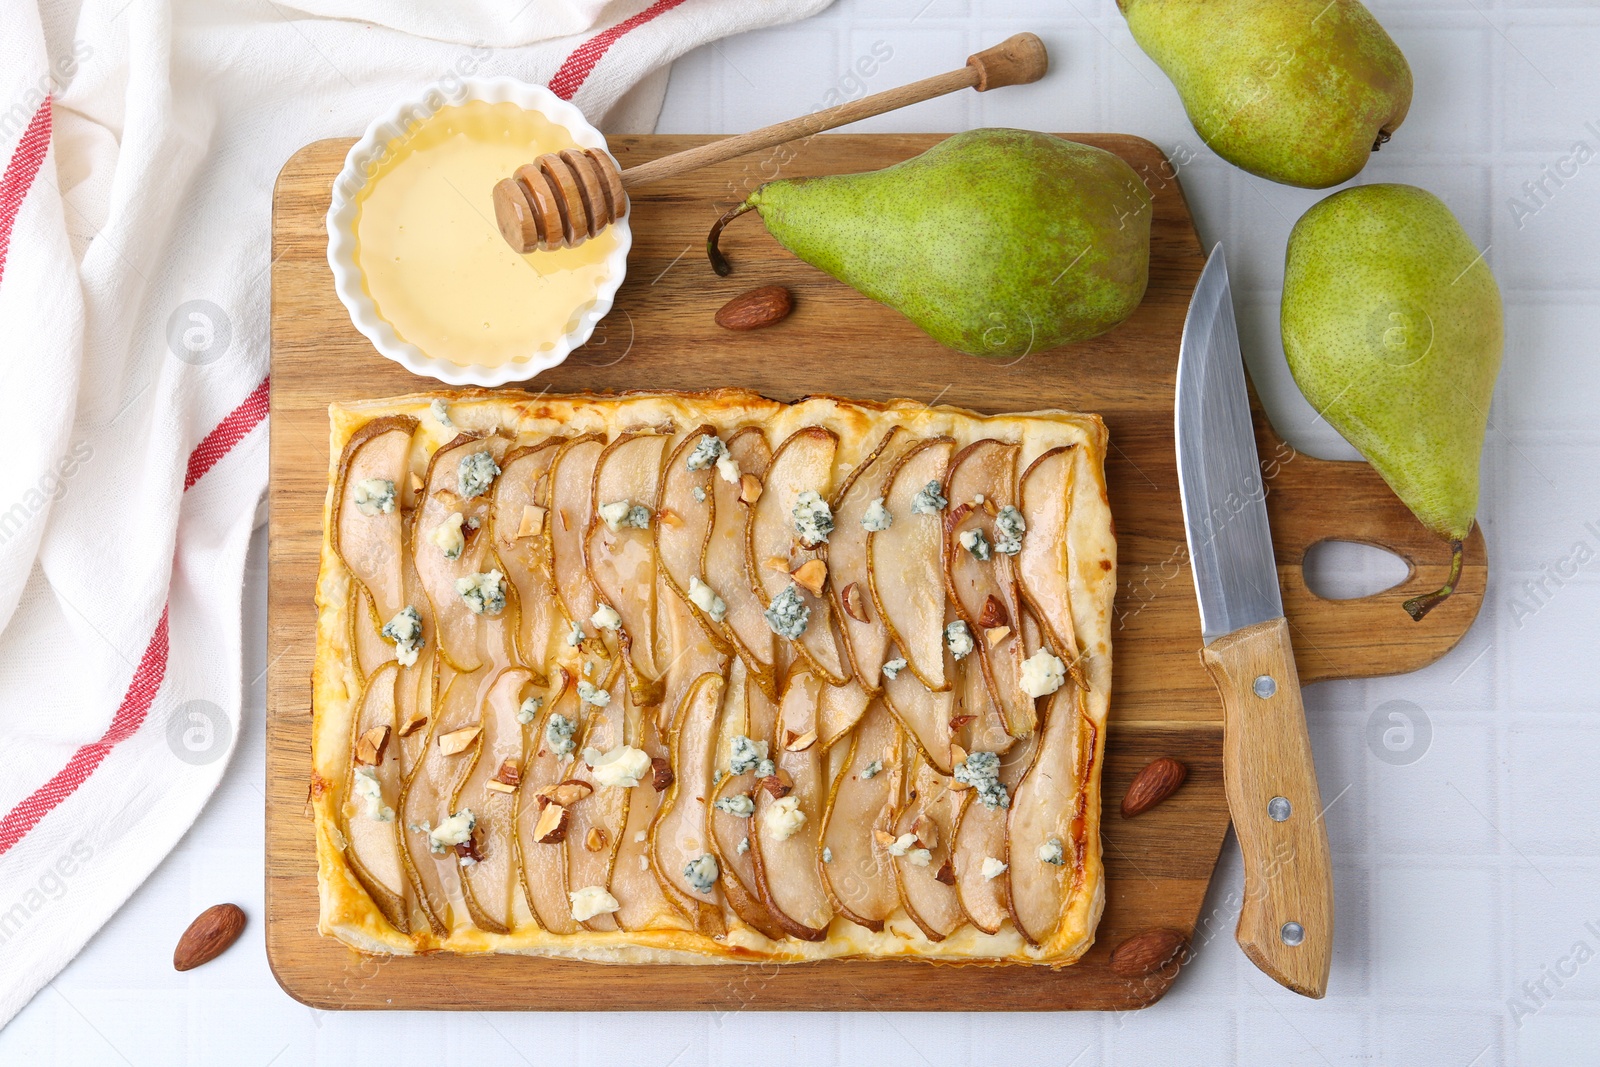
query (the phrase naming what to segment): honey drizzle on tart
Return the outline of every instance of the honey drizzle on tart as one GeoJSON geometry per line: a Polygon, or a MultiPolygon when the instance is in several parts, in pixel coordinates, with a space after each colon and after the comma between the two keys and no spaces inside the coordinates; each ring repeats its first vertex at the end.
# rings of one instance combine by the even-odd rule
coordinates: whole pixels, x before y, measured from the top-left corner
{"type": "Polygon", "coordinates": [[[1068,965],[1090,947],[1105,895],[1098,833],[1116,555],[1102,473],[1107,436],[1099,418],[1054,412],[984,417],[955,409],[813,398],[790,406],[729,389],[711,393],[517,399],[476,390],[335,405],[313,695],[315,773],[336,787],[315,793],[322,931],[366,952],[504,951],[635,963],[907,957],[1068,965]]]}

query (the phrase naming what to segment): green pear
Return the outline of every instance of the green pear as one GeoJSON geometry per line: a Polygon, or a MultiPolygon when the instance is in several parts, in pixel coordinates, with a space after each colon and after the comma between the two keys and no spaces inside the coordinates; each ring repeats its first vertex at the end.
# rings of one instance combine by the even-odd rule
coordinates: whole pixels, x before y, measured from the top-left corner
{"type": "Polygon", "coordinates": [[[1478,505],[1480,460],[1491,398],[1503,355],[1503,310],[1497,283],[1481,254],[1443,201],[1421,189],[1397,183],[1350,188],[1321,200],[1296,223],[1289,238],[1281,310],[1282,339],[1290,370],[1306,398],[1373,466],[1425,526],[1452,544],[1452,569],[1443,589],[1408,602],[1406,608],[1417,619],[1453,592],[1461,570],[1462,543],[1471,530],[1478,505]]]}
{"type": "Polygon", "coordinates": [[[1109,152],[1044,133],[1006,129],[980,129],[951,136],[918,156],[875,172],[767,182],[721,219],[708,238],[708,253],[720,275],[731,270],[716,246],[723,225],[753,207],[774,237],[797,256],[899,312],[943,344],[974,356],[1015,357],[1096,336],[1126,319],[1140,303],[1147,285],[1151,204],[1149,191],[1126,161],[1109,152]]]}
{"type": "Polygon", "coordinates": [[[1359,0],[1118,0],[1133,37],[1174,83],[1197,133],[1221,157],[1249,172],[1288,185],[1325,189],[1360,173],[1370,155],[1400,126],[1411,104],[1412,72],[1399,48],[1359,0]]]}

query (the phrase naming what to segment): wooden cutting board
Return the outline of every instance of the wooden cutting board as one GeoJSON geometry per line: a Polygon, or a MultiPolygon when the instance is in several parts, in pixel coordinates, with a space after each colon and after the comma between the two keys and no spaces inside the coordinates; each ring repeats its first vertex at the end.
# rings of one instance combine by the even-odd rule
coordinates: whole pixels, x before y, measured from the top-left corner
{"type": "MultiPolygon", "coordinates": [[[[1092,951],[1068,969],[832,961],[805,965],[623,967],[511,957],[364,958],[316,932],[318,906],[312,824],[307,803],[315,583],[328,464],[328,402],[411,392],[433,386],[378,355],[353,328],[332,287],[324,219],[333,182],[351,142],[333,139],[309,145],[290,158],[277,180],[273,222],[266,941],[273,971],[288,993],[317,1008],[592,1010],[597,1009],[1041,1010],[1138,1008],[1162,996],[1175,973],[1130,981],[1110,971],[1109,952],[1129,936],[1160,926],[1192,933],[1229,822],[1221,778],[1221,702],[1199,659],[1199,624],[1180,511],[1173,442],[1173,388],[1182,324],[1204,253],[1173,168],[1154,144],[1126,135],[1070,135],[1121,154],[1155,193],[1149,291],[1134,318],[1099,339],[1007,364],[983,361],[942,348],[897,315],[787,254],[752,216],[731,226],[722,243],[737,268],[730,278],[716,278],[703,257],[706,231],[719,214],[766,178],[877,169],[916,154],[941,139],[931,135],[822,136],[642,190],[633,201],[634,243],[626,282],[590,344],[527,386],[536,392],[744,386],[784,401],[820,392],[866,399],[906,397],[993,413],[1055,407],[1102,414],[1110,428],[1109,484],[1120,555],[1111,721],[1104,779],[1107,904],[1092,951]],[[768,330],[734,334],[712,325],[712,315],[731,295],[770,282],[786,284],[797,296],[793,316],[768,330]],[[1136,771],[1163,754],[1187,763],[1189,779],[1170,800],[1134,820],[1120,819],[1117,805],[1136,771]]],[[[1475,533],[1460,591],[1419,625],[1406,618],[1400,602],[1443,582],[1448,557],[1365,464],[1322,461],[1291,450],[1257,410],[1257,432],[1283,595],[1303,682],[1408,672],[1438,659],[1460,639],[1480,608],[1487,576],[1483,543],[1475,533]],[[1325,539],[1357,540],[1392,550],[1413,564],[1405,584],[1365,600],[1327,601],[1309,592],[1300,566],[1308,546],[1325,539]]],[[[708,141],[703,137],[639,136],[610,141],[624,167],[708,141]]]]}

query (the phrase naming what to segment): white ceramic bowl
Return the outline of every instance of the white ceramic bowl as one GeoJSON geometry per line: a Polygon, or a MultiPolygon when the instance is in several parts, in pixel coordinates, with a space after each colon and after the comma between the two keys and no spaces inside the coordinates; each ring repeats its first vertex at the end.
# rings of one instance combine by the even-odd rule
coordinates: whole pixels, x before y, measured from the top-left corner
{"type": "Polygon", "coordinates": [[[576,108],[543,87],[508,78],[466,79],[452,86],[450,93],[435,85],[419,99],[405,100],[374,120],[348,154],[343,168],[335,180],[326,224],[329,236],[328,257],[338,295],[356,328],[385,356],[415,373],[455,385],[496,386],[529,379],[563,362],[567,355],[590,337],[596,324],[609,311],[625,273],[631,235],[627,216],[609,225],[618,242],[606,262],[607,271],[593,305],[577,319],[575,326],[557,341],[553,349],[493,367],[478,365],[466,366],[431,356],[400,336],[380,314],[365,288],[355,254],[356,196],[381,161],[389,143],[403,136],[411,125],[447,106],[470,102],[509,103],[540,114],[568,131],[578,146],[607,151],[605,139],[576,108]]]}

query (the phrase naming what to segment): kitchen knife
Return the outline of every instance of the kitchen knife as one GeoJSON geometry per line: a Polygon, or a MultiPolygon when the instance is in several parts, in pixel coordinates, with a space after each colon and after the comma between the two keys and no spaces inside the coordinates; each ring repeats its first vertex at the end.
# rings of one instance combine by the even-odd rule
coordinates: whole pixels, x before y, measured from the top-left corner
{"type": "Polygon", "coordinates": [[[1220,691],[1224,712],[1224,778],[1228,804],[1244,860],[1245,894],[1236,932],[1238,944],[1258,968],[1287,988],[1309,997],[1323,997],[1330,968],[1333,922],[1331,860],[1295,663],[1282,603],[1241,352],[1221,244],[1211,252],[1191,301],[1181,343],[1175,408],[1178,473],[1187,540],[1201,617],[1204,665],[1220,691]]]}

